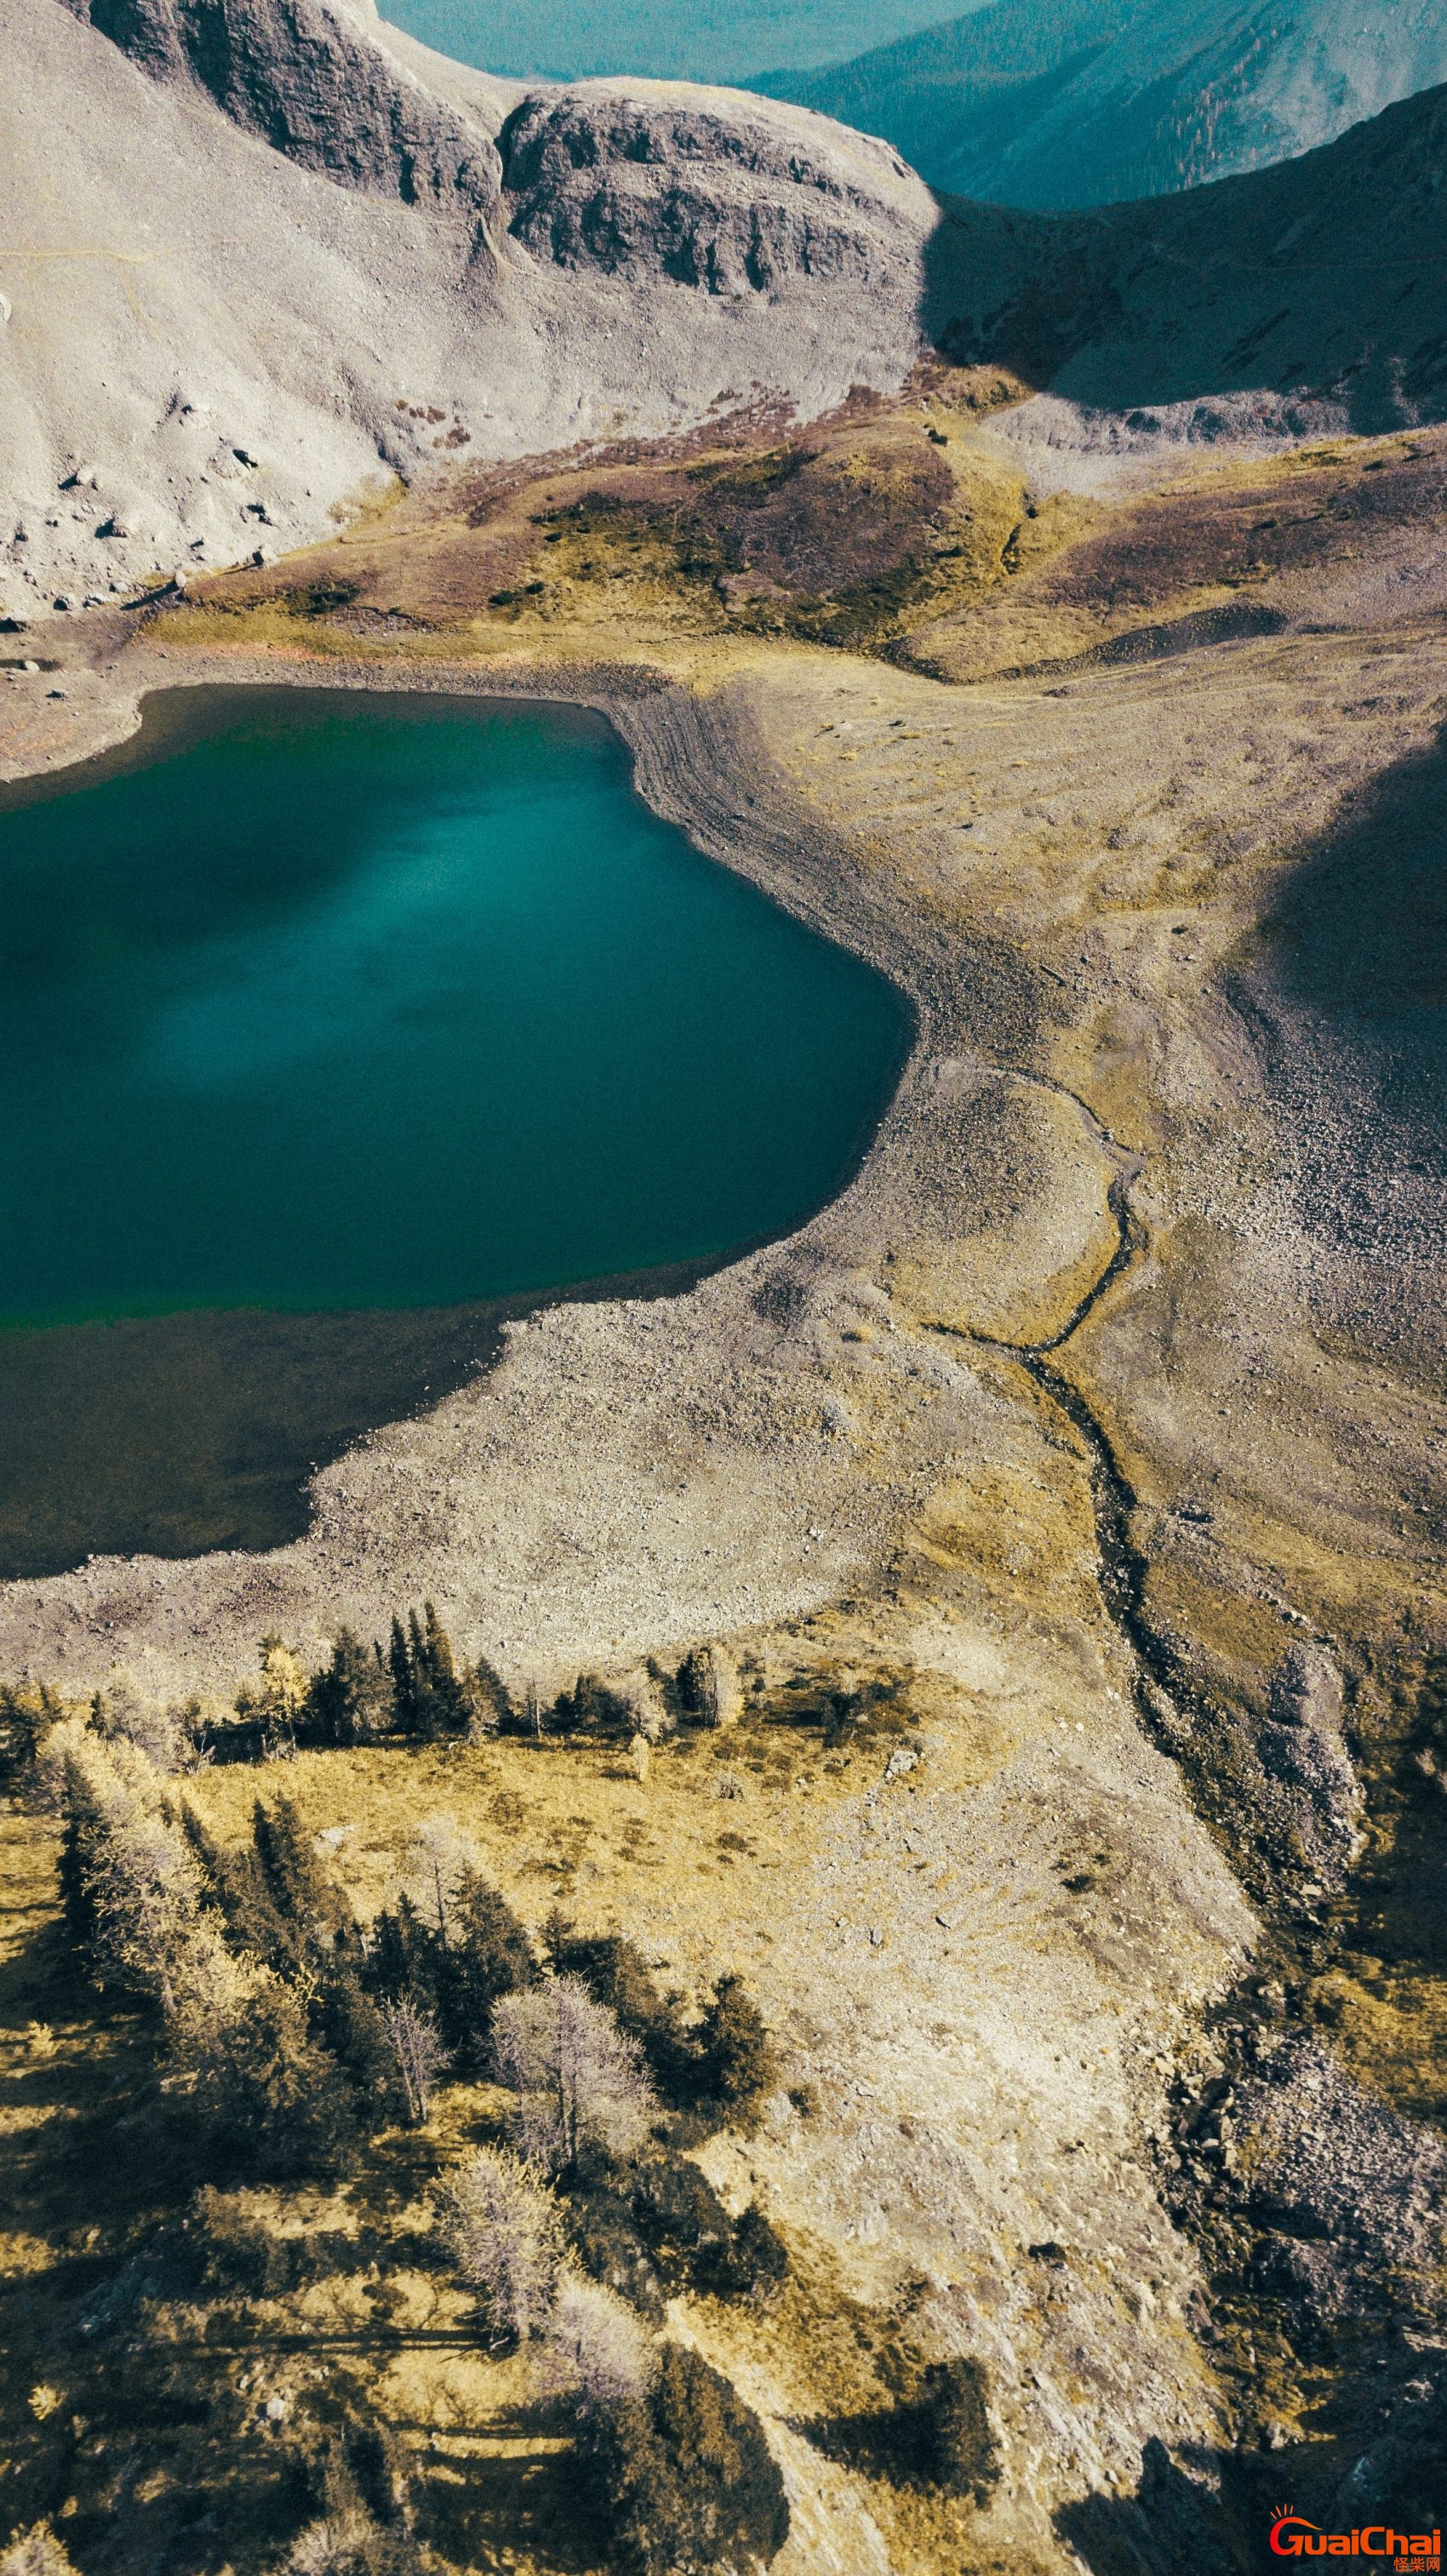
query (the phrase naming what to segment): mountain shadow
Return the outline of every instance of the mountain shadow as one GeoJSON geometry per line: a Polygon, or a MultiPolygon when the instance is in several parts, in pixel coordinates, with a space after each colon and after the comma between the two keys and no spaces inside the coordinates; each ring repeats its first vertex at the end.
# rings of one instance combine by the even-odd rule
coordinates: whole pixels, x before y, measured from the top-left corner
{"type": "Polygon", "coordinates": [[[1447,86],[1385,110],[1331,144],[1275,168],[1137,204],[1054,218],[940,197],[940,222],[926,247],[922,320],[933,343],[956,364],[1003,364],[1034,388],[1126,417],[1131,428],[1168,427],[1201,440],[1253,428],[1293,434],[1380,433],[1442,418],[1447,411],[1447,202],[1440,179],[1447,153],[1447,86]]]}

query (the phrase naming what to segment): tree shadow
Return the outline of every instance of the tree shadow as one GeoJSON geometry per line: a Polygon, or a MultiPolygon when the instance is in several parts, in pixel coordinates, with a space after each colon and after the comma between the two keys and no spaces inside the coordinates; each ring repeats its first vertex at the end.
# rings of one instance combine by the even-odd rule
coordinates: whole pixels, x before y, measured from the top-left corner
{"type": "Polygon", "coordinates": [[[1437,2502],[1447,2461],[1447,2407],[1422,2377],[1420,2356],[1404,2347],[1390,2381],[1372,2374],[1369,2405],[1361,2378],[1350,2372],[1327,2405],[1314,2412],[1293,2444],[1281,2450],[1184,2445],[1175,2458],[1157,2438],[1146,2442],[1137,2490],[1130,2495],[1089,2495],[1063,2506],[1054,2517],[1056,2532],[1095,2576],[1259,2576],[1279,2562],[1270,2545],[1271,2523],[1287,2504],[1325,2533],[1344,2533],[1376,2521],[1407,2532],[1431,2531],[1441,2519],[1437,2502]]]}
{"type": "Polygon", "coordinates": [[[1054,2517],[1056,2531],[1094,2576],[1184,2576],[1237,2576],[1265,2561],[1267,2522],[1262,2522],[1260,2556],[1244,2551],[1220,2500],[1220,2467],[1213,2453],[1187,2454],[1196,2473],[1176,2463],[1160,2441],[1152,2438],[1145,2446],[1140,2480],[1134,2496],[1089,2495],[1060,2509],[1054,2517]]]}
{"type": "Polygon", "coordinates": [[[932,2412],[924,2404],[902,2404],[825,2418],[802,2418],[789,2422],[789,2429],[834,2464],[876,2481],[903,2488],[925,2491],[935,2485],[935,2433],[932,2412]]]}

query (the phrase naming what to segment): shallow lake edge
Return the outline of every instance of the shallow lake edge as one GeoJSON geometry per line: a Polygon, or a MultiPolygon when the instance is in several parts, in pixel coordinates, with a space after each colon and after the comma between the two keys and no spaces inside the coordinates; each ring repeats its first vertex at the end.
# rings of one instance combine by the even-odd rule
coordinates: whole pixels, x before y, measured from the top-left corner
{"type": "MultiPolygon", "coordinates": [[[[0,817],[140,771],[223,730],[243,692],[303,689],[323,695],[423,696],[462,707],[513,702],[588,708],[606,723],[628,756],[630,786],[653,815],[681,831],[697,851],[749,882],[783,911],[886,977],[905,1007],[908,1037],[879,1108],[830,1192],[784,1233],[746,1238],[704,1257],[596,1278],[571,1280],[433,1312],[455,1331],[460,1357],[440,1360],[415,1400],[350,1424],[337,1441],[307,1439],[308,1459],[286,1473],[286,1506],[271,1510],[264,1541],[252,1535],[125,1550],[36,1545],[20,1560],[7,1548],[0,1587],[60,1580],[89,1563],[186,1563],[217,1554],[263,1558],[306,1537],[315,1522],[315,1479],[365,1440],[400,1422],[419,1421],[462,1387],[484,1381],[506,1353],[506,1327],[558,1307],[677,1298],[767,1249],[802,1243],[813,1227],[866,1184],[869,1166],[891,1135],[925,1046],[925,1001],[909,968],[918,962],[907,941],[891,942],[885,924],[836,899],[853,874],[827,832],[790,832],[789,865],[780,865],[770,846],[777,836],[753,820],[748,749],[715,721],[707,726],[707,763],[698,762],[706,699],[680,683],[628,668],[501,672],[454,665],[386,668],[330,661],[306,667],[266,656],[244,666],[224,655],[164,656],[149,653],[146,681],[131,689],[123,666],[106,672],[105,735],[78,760],[0,780],[0,817]],[[813,900],[801,896],[800,857],[813,900]]],[[[246,1325],[251,1311],[186,1310],[173,1320],[222,1329],[246,1325]]],[[[346,1312],[277,1318],[292,1324],[342,1325],[346,1312]]],[[[3,1327],[2,1343],[39,1338],[35,1326],[3,1327]]],[[[99,1321],[52,1329],[100,1335],[110,1328],[99,1321]]],[[[116,1319],[164,1326],[170,1317],[116,1319]]]]}

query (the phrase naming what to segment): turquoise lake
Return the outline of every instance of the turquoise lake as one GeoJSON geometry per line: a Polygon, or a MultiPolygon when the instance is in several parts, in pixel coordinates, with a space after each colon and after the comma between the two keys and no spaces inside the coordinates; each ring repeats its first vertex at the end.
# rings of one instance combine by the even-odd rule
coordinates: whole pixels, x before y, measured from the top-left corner
{"type": "MultiPolygon", "coordinates": [[[[249,1426],[266,1413],[265,1330],[294,1353],[302,1317],[331,1319],[303,1340],[316,1423],[298,1423],[296,1366],[278,1364],[275,1429],[292,1479],[406,1391],[435,1393],[428,1344],[450,1347],[459,1313],[585,1281],[715,1261],[734,1247],[789,1230],[841,1186],[876,1125],[910,1044],[909,1006],[876,972],[799,924],[643,806],[619,737],[591,712],[510,702],[250,689],[172,695],[106,774],[0,814],[0,1323],[0,1400],[29,1468],[0,1472],[0,1570],[72,1558],[82,1539],[42,1452],[90,1404],[100,1447],[124,1443],[126,1369],[147,1381],[150,1513],[164,1522],[166,1473],[184,1483],[200,1439],[226,1450],[229,1428],[188,1417],[165,1433],[166,1333],[195,1380],[200,1316],[227,1317],[252,1354],[249,1426]],[[331,1421],[349,1337],[387,1383],[371,1403],[359,1385],[331,1421]],[[103,1341],[106,1322],[151,1318],[103,1341]]],[[[221,1514],[150,1543],[258,1542],[242,1507],[221,1514]]],[[[88,1546],[117,1543],[102,1507],[88,1546]]]]}

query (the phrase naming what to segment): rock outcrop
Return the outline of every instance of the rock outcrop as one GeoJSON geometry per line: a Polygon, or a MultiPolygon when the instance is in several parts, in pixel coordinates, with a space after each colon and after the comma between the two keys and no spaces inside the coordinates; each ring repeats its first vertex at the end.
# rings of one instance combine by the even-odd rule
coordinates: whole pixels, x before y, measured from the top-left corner
{"type": "Polygon", "coordinates": [[[1408,2119],[1355,2083],[1320,2041],[1293,2032],[1262,2051],[1255,2068],[1238,2086],[1232,2114],[1240,2148],[1239,2171],[1227,2194],[1262,2233],[1254,2272],[1261,2287],[1284,2299],[1308,2326],[1336,2316],[1364,2316],[1404,2301],[1409,2280],[1426,2285],[1442,2260],[1447,2154],[1437,2133],[1408,2119]]]}
{"type": "Polygon", "coordinates": [[[751,114],[741,97],[728,115],[702,105],[588,88],[526,97],[500,135],[512,236],[560,266],[640,279],[657,274],[720,296],[768,293],[786,285],[843,281],[890,291],[918,245],[906,211],[889,200],[911,176],[889,149],[852,137],[848,154],[833,145],[823,124],[811,145],[751,114]]]}
{"type": "Polygon", "coordinates": [[[1361,1794],[1342,1734],[1343,1688],[1341,1675],[1328,1651],[1314,1643],[1291,1648],[1273,1679],[1268,1712],[1260,1727],[1257,1748],[1268,1785],[1264,1803],[1269,1823],[1292,1834],[1320,1882],[1335,1890],[1342,1885],[1356,1846],[1361,1794]]]}
{"type": "Polygon", "coordinates": [[[293,161],[344,186],[480,218],[496,201],[500,166],[491,136],[436,99],[366,32],[345,0],[62,0],[78,18],[93,26],[153,78],[196,84],[235,123],[293,161]]]}

